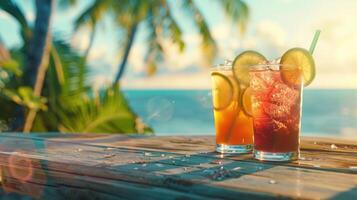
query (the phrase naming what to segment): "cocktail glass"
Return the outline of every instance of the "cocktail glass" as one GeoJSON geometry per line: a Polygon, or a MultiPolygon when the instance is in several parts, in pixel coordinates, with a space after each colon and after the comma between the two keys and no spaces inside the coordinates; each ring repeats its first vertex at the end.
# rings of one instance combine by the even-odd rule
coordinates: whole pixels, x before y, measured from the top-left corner
{"type": "Polygon", "coordinates": [[[226,63],[215,67],[211,70],[212,84],[212,95],[213,99],[214,115],[216,134],[216,151],[222,153],[247,153],[252,151],[253,137],[253,119],[244,110],[241,105],[242,103],[241,99],[248,86],[240,85],[233,74],[231,61],[226,63]]]}
{"type": "Polygon", "coordinates": [[[301,110],[302,102],[303,80],[302,76],[298,80],[294,80],[295,84],[291,84],[293,81],[284,81],[284,76],[281,75],[280,64],[263,64],[251,67],[249,74],[250,76],[250,86],[252,90],[251,96],[254,134],[254,157],[259,160],[274,161],[287,161],[299,159],[299,138],[301,123],[301,110]]]}

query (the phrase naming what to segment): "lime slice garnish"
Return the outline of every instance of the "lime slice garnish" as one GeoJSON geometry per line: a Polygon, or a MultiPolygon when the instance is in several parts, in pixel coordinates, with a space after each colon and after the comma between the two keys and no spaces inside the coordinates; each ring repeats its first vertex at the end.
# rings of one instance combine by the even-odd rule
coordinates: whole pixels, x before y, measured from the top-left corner
{"type": "Polygon", "coordinates": [[[252,105],[251,98],[252,90],[249,86],[248,88],[246,88],[243,92],[241,96],[241,103],[244,113],[249,116],[252,116],[252,105]]]}
{"type": "Polygon", "coordinates": [[[251,66],[264,63],[266,62],[266,58],[258,52],[252,51],[249,50],[242,53],[237,56],[233,62],[232,66],[233,72],[233,73],[236,78],[240,83],[248,86],[250,81],[249,71],[251,66]]]}
{"type": "Polygon", "coordinates": [[[314,60],[311,54],[306,49],[300,48],[293,48],[284,53],[284,54],[281,59],[280,64],[280,68],[282,80],[286,83],[292,85],[297,85],[301,84],[301,78],[303,78],[303,84],[304,86],[308,86],[314,79],[315,75],[315,65],[314,60]]]}
{"type": "Polygon", "coordinates": [[[213,105],[214,109],[219,110],[223,109],[230,105],[231,102],[233,98],[234,93],[234,89],[233,84],[224,74],[217,72],[212,72],[212,87],[213,105]]]}

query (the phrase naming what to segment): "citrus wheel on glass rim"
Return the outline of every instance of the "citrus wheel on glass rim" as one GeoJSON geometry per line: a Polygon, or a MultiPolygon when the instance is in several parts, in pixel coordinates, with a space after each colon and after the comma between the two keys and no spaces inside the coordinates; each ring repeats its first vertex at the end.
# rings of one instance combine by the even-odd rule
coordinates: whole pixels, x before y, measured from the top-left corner
{"type": "Polygon", "coordinates": [[[251,87],[247,87],[249,88],[246,88],[243,92],[241,96],[241,103],[244,113],[248,116],[252,116],[252,103],[251,99],[252,91],[251,87]]]}
{"type": "Polygon", "coordinates": [[[302,83],[305,87],[312,83],[315,77],[316,72],[315,67],[315,63],[313,58],[309,51],[305,49],[301,48],[292,48],[285,53],[281,58],[280,63],[280,67],[281,77],[284,82],[290,85],[298,85],[302,83]]]}
{"type": "Polygon", "coordinates": [[[248,50],[250,51],[245,51],[238,55],[234,60],[232,66],[233,73],[235,77],[239,82],[241,84],[246,85],[244,86],[249,86],[250,82],[249,71],[252,66],[265,63],[267,62],[266,58],[261,54],[255,51],[248,50]]]}
{"type": "Polygon", "coordinates": [[[239,92],[239,88],[238,87],[234,87],[234,85],[228,77],[221,73],[217,72],[212,72],[212,83],[213,81],[212,90],[213,102],[213,106],[215,110],[221,110],[229,106],[232,101],[234,97],[235,90],[238,90],[235,92],[239,92]]]}

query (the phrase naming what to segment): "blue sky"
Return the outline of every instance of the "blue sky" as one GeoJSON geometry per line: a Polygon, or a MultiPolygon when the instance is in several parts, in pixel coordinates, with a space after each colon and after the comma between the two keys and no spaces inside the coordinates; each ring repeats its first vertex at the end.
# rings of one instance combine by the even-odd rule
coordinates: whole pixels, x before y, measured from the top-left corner
{"type": "MultiPolygon", "coordinates": [[[[268,58],[272,59],[280,56],[288,49],[296,46],[308,48],[315,30],[321,29],[322,33],[314,55],[317,67],[317,76],[310,88],[357,88],[357,30],[355,24],[357,1],[351,0],[340,1],[336,0],[246,0],[250,10],[250,18],[246,32],[243,36],[237,31],[237,27],[231,24],[225,17],[216,1],[198,0],[196,1],[209,23],[213,35],[219,46],[219,53],[216,63],[220,63],[225,59],[232,59],[240,52],[246,49],[254,49],[264,54],[268,58]]],[[[186,52],[180,55],[168,40],[163,41],[165,50],[165,62],[161,63],[157,75],[152,77],[145,77],[143,59],[145,48],[145,27],[141,28],[129,59],[129,66],[122,84],[124,88],[210,88],[209,68],[203,66],[204,60],[199,49],[199,38],[189,19],[179,12],[175,12],[175,17],[180,20],[180,24],[185,30],[184,40],[188,43],[186,52]]],[[[90,82],[97,87],[110,83],[116,71],[120,59],[118,55],[118,45],[120,45],[120,33],[107,21],[100,26],[90,58],[93,74],[90,82]]],[[[90,4],[91,0],[81,0],[77,7],[67,10],[56,9],[53,24],[53,31],[69,39],[72,45],[80,51],[84,49],[88,43],[88,31],[84,29],[73,35],[71,22],[84,8],[90,4]]],[[[16,22],[4,13],[0,11],[0,35],[8,47],[13,47],[21,43],[16,22]]],[[[25,0],[17,0],[24,10],[29,21],[33,21],[34,17],[33,1],[25,0]]]]}

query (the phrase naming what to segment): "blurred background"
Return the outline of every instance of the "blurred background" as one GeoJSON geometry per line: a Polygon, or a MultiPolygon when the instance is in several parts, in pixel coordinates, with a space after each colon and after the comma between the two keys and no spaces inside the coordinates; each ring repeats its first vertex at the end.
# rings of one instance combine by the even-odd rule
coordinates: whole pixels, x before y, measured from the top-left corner
{"type": "Polygon", "coordinates": [[[308,1],[288,0],[235,0],[183,0],[179,1],[169,0],[0,0],[0,131],[5,132],[19,131],[30,132],[55,131],[65,132],[154,133],[158,135],[185,135],[214,134],[214,130],[210,86],[210,66],[221,63],[226,59],[232,59],[241,52],[248,49],[256,50],[270,59],[280,57],[284,52],[293,47],[309,47],[315,30],[320,29],[322,32],[314,53],[317,70],[316,80],[304,92],[302,128],[302,135],[315,135],[349,137],[357,137],[357,72],[356,63],[357,31],[355,24],[357,2],[353,0],[338,1],[312,0],[308,1]]]}

